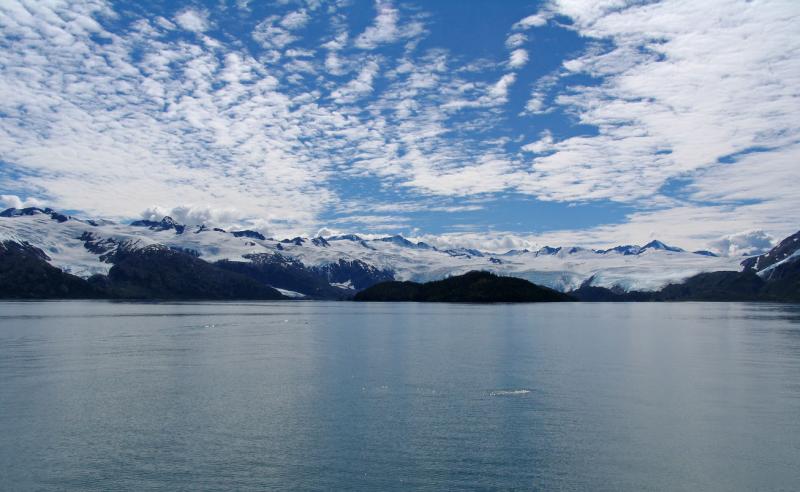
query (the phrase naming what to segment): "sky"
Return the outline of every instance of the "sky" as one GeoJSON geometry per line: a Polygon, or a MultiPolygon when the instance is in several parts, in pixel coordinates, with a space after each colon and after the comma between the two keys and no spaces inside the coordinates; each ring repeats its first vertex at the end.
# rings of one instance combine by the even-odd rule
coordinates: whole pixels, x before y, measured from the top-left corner
{"type": "Polygon", "coordinates": [[[498,249],[548,244],[606,246],[659,239],[685,247],[738,255],[761,248],[800,229],[800,1],[687,0],[637,1],[614,0],[492,1],[288,0],[267,2],[240,0],[173,1],[4,0],[0,2],[0,203],[5,206],[46,205],[73,213],[122,220],[171,216],[182,222],[249,227],[276,237],[335,233],[399,234],[441,245],[498,249]]]}

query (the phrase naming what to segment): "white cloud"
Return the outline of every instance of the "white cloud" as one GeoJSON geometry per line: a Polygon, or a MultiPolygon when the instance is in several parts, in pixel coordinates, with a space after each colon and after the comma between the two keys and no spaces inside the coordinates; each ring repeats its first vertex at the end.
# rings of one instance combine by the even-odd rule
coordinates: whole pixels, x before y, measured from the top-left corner
{"type": "Polygon", "coordinates": [[[337,33],[335,37],[322,45],[322,48],[332,51],[337,51],[343,49],[347,44],[349,36],[346,30],[341,32],[337,33]]]}
{"type": "Polygon", "coordinates": [[[18,209],[30,207],[43,207],[45,203],[44,201],[30,197],[23,199],[16,195],[8,195],[4,194],[0,196],[0,211],[9,208],[14,208],[18,209]]]}
{"type": "Polygon", "coordinates": [[[289,30],[294,30],[299,29],[306,26],[310,18],[305,10],[298,10],[300,11],[291,12],[285,15],[280,22],[281,26],[289,30]]]}
{"type": "Polygon", "coordinates": [[[172,30],[176,28],[175,24],[163,17],[160,16],[155,19],[157,24],[163,28],[167,30],[172,30]]]}
{"type": "Polygon", "coordinates": [[[344,86],[332,92],[331,97],[338,103],[352,103],[360,97],[373,92],[373,81],[379,71],[379,65],[373,59],[364,65],[356,78],[352,80],[344,86]]]}
{"type": "Polygon", "coordinates": [[[528,16],[522,19],[513,25],[513,29],[518,30],[525,30],[529,29],[533,27],[539,27],[543,26],[547,24],[548,19],[546,15],[542,13],[528,16]]]}
{"type": "Polygon", "coordinates": [[[693,181],[689,187],[693,199],[706,202],[727,203],[758,201],[767,203],[773,202],[785,204],[787,216],[791,214],[790,210],[800,208],[800,197],[797,192],[797,183],[800,183],[800,143],[778,149],[759,152],[753,152],[740,156],[733,162],[716,163],[695,173],[693,181]]]}
{"type": "Polygon", "coordinates": [[[21,18],[26,10],[0,10],[0,22],[5,26],[0,37],[0,62],[5,68],[0,78],[0,148],[7,168],[19,170],[13,181],[15,188],[41,190],[53,207],[78,209],[92,215],[131,217],[149,203],[167,204],[171,208],[186,202],[214,208],[235,207],[243,218],[256,218],[287,229],[304,227],[337,198],[323,184],[331,164],[300,143],[300,139],[319,133],[332,116],[330,112],[314,113],[297,106],[289,95],[280,91],[278,80],[247,52],[202,39],[170,42],[152,37],[146,20],[124,38],[108,31],[97,33],[91,24],[62,21],[79,16],[92,17],[106,7],[84,2],[56,7],[39,6],[42,22],[31,24],[21,18]],[[113,43],[96,44],[94,36],[106,37],[113,43]],[[71,42],[54,41],[70,35],[71,42]]]}
{"type": "Polygon", "coordinates": [[[747,231],[722,237],[709,243],[711,247],[720,253],[727,256],[747,256],[760,254],[769,250],[774,244],[774,238],[762,230],[747,231]]]}
{"type": "Polygon", "coordinates": [[[505,44],[507,48],[512,49],[517,48],[523,45],[527,41],[527,37],[524,33],[519,32],[511,34],[507,38],[505,44]]]}
{"type": "Polygon", "coordinates": [[[553,145],[554,141],[552,134],[549,130],[546,130],[541,136],[539,140],[528,144],[521,147],[521,150],[526,151],[524,152],[539,153],[540,154],[550,152],[554,149],[553,145]]]}
{"type": "Polygon", "coordinates": [[[510,86],[513,85],[516,79],[516,75],[513,73],[504,74],[491,88],[488,93],[493,97],[504,102],[506,100],[510,86]]]}
{"type": "Polygon", "coordinates": [[[517,49],[510,53],[508,64],[510,68],[515,69],[519,68],[523,66],[527,63],[528,59],[528,54],[526,50],[522,49],[517,49]]]}
{"type": "Polygon", "coordinates": [[[205,205],[200,206],[188,204],[173,207],[151,206],[144,210],[140,214],[141,218],[154,221],[158,221],[167,216],[173,218],[177,223],[187,225],[200,225],[204,224],[209,227],[220,227],[225,228],[250,222],[254,218],[243,215],[242,212],[233,207],[229,208],[215,208],[205,205]]]}
{"type": "MultiPolygon", "coordinates": [[[[553,154],[535,159],[532,179],[522,190],[552,200],[597,199],[636,200],[655,195],[667,179],[712,165],[720,158],[755,146],[781,149],[800,137],[800,124],[794,115],[799,101],[793,88],[800,84],[800,60],[783,54],[800,49],[800,38],[792,34],[792,12],[800,13],[797,4],[776,2],[770,8],[732,1],[719,0],[714,3],[659,2],[614,9],[607,6],[586,12],[571,2],[558,2],[554,8],[574,17],[575,29],[585,36],[613,42],[611,50],[594,49],[564,65],[570,71],[587,73],[605,80],[599,87],[578,87],[557,97],[556,102],[574,113],[582,123],[599,127],[599,135],[570,137],[558,143],[553,154]],[[708,14],[710,10],[731,12],[724,20],[708,14]]],[[[530,103],[530,109],[538,109],[540,102],[530,103]]],[[[766,163],[775,158],[764,154],[766,163]]]]}
{"type": "MultiPolygon", "coordinates": [[[[175,20],[183,29],[194,32],[200,33],[205,31],[209,28],[208,13],[202,10],[188,9],[181,12],[175,16],[175,20]]],[[[161,25],[165,25],[162,21],[161,25]]]]}
{"type": "Polygon", "coordinates": [[[463,165],[458,168],[433,170],[421,168],[417,169],[413,178],[403,183],[403,186],[419,188],[436,195],[455,196],[461,196],[499,192],[509,188],[515,178],[513,167],[510,162],[499,156],[485,155],[467,165],[463,165]]]}
{"type": "Polygon", "coordinates": [[[546,103],[549,95],[553,90],[562,75],[559,71],[544,76],[538,79],[534,85],[530,98],[526,104],[524,113],[533,114],[543,114],[555,110],[552,106],[548,107],[546,103]]]}
{"type": "Polygon", "coordinates": [[[287,17],[294,15],[290,13],[284,18],[274,15],[266,18],[256,26],[252,33],[253,39],[266,49],[281,49],[290,44],[298,40],[300,37],[293,33],[293,30],[304,25],[298,23],[298,19],[291,17],[287,23],[287,17]]]}
{"type": "MultiPolygon", "coordinates": [[[[237,219],[287,233],[318,229],[321,213],[343,206],[335,181],[366,179],[432,210],[436,206],[459,211],[463,198],[489,198],[510,192],[563,203],[613,199],[634,208],[621,224],[522,236],[525,241],[546,240],[555,244],[641,241],[653,236],[697,249],[733,231],[762,229],[777,238],[792,232],[796,222],[800,124],[797,120],[800,42],[793,19],[800,13],[796,2],[741,3],[731,0],[708,3],[550,2],[547,12],[521,20],[505,38],[511,60],[463,59],[444,49],[404,49],[400,58],[363,50],[420,39],[425,29],[419,16],[400,4],[378,1],[375,22],[351,39],[346,22],[333,4],[322,12],[308,4],[293,13],[283,4],[250,33],[259,46],[251,50],[226,35],[213,38],[207,12],[184,10],[174,22],[199,34],[175,40],[163,33],[177,27],[165,19],[138,19],[123,34],[103,29],[115,12],[100,0],[22,6],[10,0],[0,8],[0,149],[5,168],[20,172],[0,175],[6,189],[48,197],[48,204],[119,217],[131,217],[150,204],[162,204],[170,213],[191,202],[186,217],[219,217],[217,210],[235,209],[237,219]],[[512,84],[525,82],[523,75],[504,71],[524,66],[526,31],[562,14],[573,20],[552,27],[576,30],[589,48],[535,82],[525,109],[508,97],[512,84]],[[574,135],[540,133],[538,114],[559,109],[579,124],[597,129],[574,135]],[[664,195],[663,186],[678,178],[688,183],[679,200],[664,195]],[[329,28],[316,38],[302,29],[312,23],[329,28]],[[531,128],[526,140],[517,140],[519,128],[531,128]],[[586,74],[601,83],[586,86],[586,74]],[[722,19],[710,12],[730,12],[722,19]]],[[[389,210],[369,226],[407,224],[401,213],[389,210]]]]}
{"type": "Polygon", "coordinates": [[[323,49],[328,50],[325,60],[325,69],[333,75],[338,76],[344,75],[348,71],[349,61],[339,55],[339,51],[345,48],[347,44],[349,36],[347,31],[341,31],[332,39],[321,45],[323,49]]]}
{"type": "Polygon", "coordinates": [[[506,231],[488,231],[484,232],[461,232],[442,234],[423,234],[409,239],[416,241],[421,241],[441,249],[466,248],[476,248],[484,251],[503,252],[514,249],[537,249],[538,244],[534,239],[525,237],[506,231]]]}
{"type": "Polygon", "coordinates": [[[390,44],[401,40],[414,38],[424,33],[424,27],[420,21],[407,21],[399,24],[399,11],[387,0],[376,0],[376,6],[377,14],[375,18],[374,24],[368,27],[355,39],[354,44],[356,47],[367,50],[373,49],[382,44],[390,44]]]}

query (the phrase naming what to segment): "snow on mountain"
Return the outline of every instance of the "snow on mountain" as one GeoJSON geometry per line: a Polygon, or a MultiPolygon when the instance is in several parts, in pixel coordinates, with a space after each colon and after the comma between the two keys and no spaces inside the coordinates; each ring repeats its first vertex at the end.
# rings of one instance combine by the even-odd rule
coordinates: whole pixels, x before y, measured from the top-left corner
{"type": "Polygon", "coordinates": [[[762,277],[763,279],[768,280],[772,277],[773,273],[781,267],[788,264],[800,261],[800,249],[795,249],[792,253],[788,253],[788,256],[776,262],[771,264],[758,272],[758,275],[762,277]]]}
{"type": "Polygon", "coordinates": [[[599,250],[598,253],[606,254],[609,253],[617,253],[625,255],[635,255],[640,253],[642,249],[639,245],[621,245],[616,247],[604,250],[599,250]]]}
{"type": "Polygon", "coordinates": [[[153,233],[149,235],[138,234],[136,229],[128,225],[108,224],[93,226],[87,221],[72,219],[61,221],[58,217],[54,218],[50,213],[37,209],[27,214],[0,217],[0,237],[7,237],[18,242],[26,242],[43,250],[48,255],[51,264],[68,273],[86,278],[94,274],[106,274],[112,265],[102,260],[101,254],[91,251],[84,246],[86,240],[80,238],[87,232],[105,240],[110,249],[123,245],[136,248],[160,243],[153,233]]]}
{"type": "Polygon", "coordinates": [[[51,264],[81,277],[107,273],[112,265],[113,253],[119,248],[135,249],[153,245],[160,245],[188,253],[210,262],[221,260],[248,262],[250,258],[277,255],[302,263],[305,267],[337,272],[336,285],[351,287],[360,283],[357,278],[342,278],[342,266],[353,265],[393,273],[395,279],[425,282],[477,270],[487,270],[498,274],[519,277],[562,291],[576,288],[589,279],[591,285],[629,290],[656,290],[671,282],[677,282],[704,271],[739,270],[738,259],[691,253],[655,240],[642,247],[628,245],[601,251],[575,247],[544,247],[537,251],[515,250],[504,253],[495,253],[463,248],[440,250],[424,243],[415,243],[399,235],[375,239],[366,239],[353,235],[275,240],[254,231],[227,231],[200,226],[186,227],[166,217],[160,221],[139,221],[129,224],[82,220],[43,210],[36,209],[23,213],[6,211],[0,214],[0,240],[25,241],[41,249],[49,256],[51,264]]]}

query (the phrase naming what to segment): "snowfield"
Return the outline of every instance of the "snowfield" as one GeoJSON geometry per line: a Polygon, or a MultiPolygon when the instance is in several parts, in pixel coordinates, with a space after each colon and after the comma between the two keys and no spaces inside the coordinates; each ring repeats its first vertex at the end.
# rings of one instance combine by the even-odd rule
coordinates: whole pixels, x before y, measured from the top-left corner
{"type": "MultiPolygon", "coordinates": [[[[118,248],[136,249],[156,245],[183,250],[210,262],[221,260],[250,261],[243,256],[253,254],[275,254],[296,260],[308,267],[320,267],[338,262],[360,260],[380,270],[391,270],[395,279],[424,282],[474,270],[486,270],[502,275],[519,277],[562,291],[569,291],[588,281],[590,285],[629,290],[657,290],[667,284],[681,281],[695,274],[708,271],[740,270],[741,257],[718,257],[683,251],[655,242],[643,248],[636,246],[603,252],[581,248],[543,248],[537,251],[487,252],[461,249],[443,251],[421,243],[414,244],[398,236],[368,240],[353,235],[323,238],[296,238],[292,240],[260,239],[199,226],[188,226],[181,232],[167,223],[163,227],[125,224],[60,217],[40,211],[31,211],[29,215],[0,217],[0,241],[26,242],[41,249],[49,256],[51,264],[65,271],[85,278],[95,274],[106,274],[113,265],[108,257],[118,248]]],[[[339,287],[352,288],[352,282],[338,282],[339,287]]]]}

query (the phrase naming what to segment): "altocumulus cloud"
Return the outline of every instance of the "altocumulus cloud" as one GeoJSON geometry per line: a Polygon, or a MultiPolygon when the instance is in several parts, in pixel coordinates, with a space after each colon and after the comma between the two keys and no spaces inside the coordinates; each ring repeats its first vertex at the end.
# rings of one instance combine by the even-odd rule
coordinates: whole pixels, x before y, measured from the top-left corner
{"type": "Polygon", "coordinates": [[[191,9],[188,9],[178,14],[175,18],[176,22],[183,28],[190,31],[198,32],[202,32],[208,29],[209,25],[208,18],[208,13],[204,11],[200,11],[191,9]]]}
{"type": "MultiPolygon", "coordinates": [[[[798,182],[800,126],[797,88],[800,84],[800,4],[794,1],[624,2],[554,1],[506,26],[498,36],[496,59],[468,59],[445,48],[420,44],[436,25],[419,12],[385,0],[375,2],[371,22],[350,32],[345,9],[337,3],[287,2],[268,15],[238,25],[246,42],[226,32],[217,7],[181,7],[171,14],[139,17],[100,0],[48,4],[10,0],[0,4],[0,157],[7,172],[0,174],[2,189],[43,199],[52,205],[123,218],[167,212],[189,222],[248,223],[289,233],[318,230],[325,214],[391,204],[391,199],[349,197],[341,181],[371,180],[379,190],[396,189],[404,199],[432,207],[445,198],[457,200],[442,213],[459,213],[457,198],[499,200],[508,192],[541,201],[570,202],[614,201],[634,208],[621,223],[535,234],[512,233],[492,239],[496,245],[638,241],[658,233],[663,239],[700,247],[736,231],[767,230],[776,237],[793,231],[800,198],[790,185],[798,182]],[[535,81],[524,76],[536,61],[535,30],[560,29],[577,33],[587,46],[535,81]],[[536,125],[536,117],[558,111],[595,130],[556,134],[536,125]],[[677,179],[688,183],[680,197],[666,191],[666,186],[677,179]],[[510,124],[535,127],[532,138],[505,129],[510,124]],[[527,100],[515,101],[513,91],[529,94],[527,100]]],[[[384,215],[360,213],[354,225],[400,227],[412,226],[408,217],[387,207],[384,215]]],[[[447,244],[480,240],[464,233],[446,238],[447,244]]],[[[747,246],[715,244],[733,255],[747,246]]]]}

